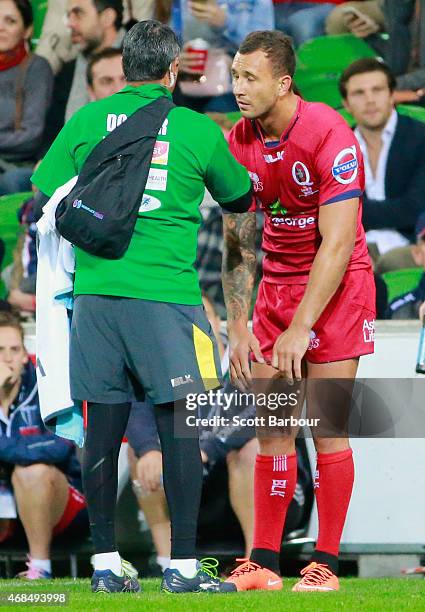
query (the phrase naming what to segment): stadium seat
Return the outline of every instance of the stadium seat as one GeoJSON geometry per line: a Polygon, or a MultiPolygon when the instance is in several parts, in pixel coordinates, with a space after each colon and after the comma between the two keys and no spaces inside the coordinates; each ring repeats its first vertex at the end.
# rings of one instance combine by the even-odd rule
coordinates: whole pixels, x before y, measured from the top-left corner
{"type": "MultiPolygon", "coordinates": [[[[0,238],[5,242],[5,253],[2,265],[2,270],[12,262],[13,256],[13,252],[19,236],[22,231],[17,218],[17,212],[24,201],[32,196],[32,192],[24,192],[0,197],[0,238]]],[[[0,298],[4,297],[6,291],[3,282],[0,280],[0,298]]]]}
{"type": "Polygon", "coordinates": [[[407,268],[383,273],[382,276],[387,286],[388,294],[388,303],[407,292],[415,289],[418,285],[423,272],[423,268],[407,268]]]}
{"type": "Polygon", "coordinates": [[[343,70],[352,62],[363,57],[372,57],[376,55],[375,51],[362,40],[350,34],[342,34],[344,35],[316,37],[300,46],[297,52],[297,67],[294,78],[296,84],[304,99],[311,101],[325,102],[336,109],[342,106],[341,98],[338,89],[338,81],[343,70]]]}
{"type": "Polygon", "coordinates": [[[401,114],[410,117],[414,119],[425,123],[425,108],[421,106],[409,105],[405,105],[401,104],[397,106],[397,111],[401,114]]]}
{"type": "Polygon", "coordinates": [[[40,37],[48,4],[48,0],[31,0],[31,6],[32,4],[34,22],[33,25],[33,33],[31,41],[33,47],[35,47],[40,37]]]}

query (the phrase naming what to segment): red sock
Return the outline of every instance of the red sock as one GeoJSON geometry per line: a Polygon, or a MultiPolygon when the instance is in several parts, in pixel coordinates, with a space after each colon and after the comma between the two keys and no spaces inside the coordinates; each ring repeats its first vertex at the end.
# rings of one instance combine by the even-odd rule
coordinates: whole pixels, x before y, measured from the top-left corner
{"type": "Polygon", "coordinates": [[[319,519],[319,532],[316,546],[316,550],[337,556],[351,496],[354,479],[354,466],[351,448],[343,451],[331,453],[318,453],[317,458],[317,465],[314,485],[319,519]]]}
{"type": "Polygon", "coordinates": [[[287,455],[267,456],[258,454],[256,460],[254,482],[255,514],[253,548],[269,549],[277,552],[280,551],[283,529],[287,511],[294,495],[297,477],[297,459],[296,454],[287,455]]]}

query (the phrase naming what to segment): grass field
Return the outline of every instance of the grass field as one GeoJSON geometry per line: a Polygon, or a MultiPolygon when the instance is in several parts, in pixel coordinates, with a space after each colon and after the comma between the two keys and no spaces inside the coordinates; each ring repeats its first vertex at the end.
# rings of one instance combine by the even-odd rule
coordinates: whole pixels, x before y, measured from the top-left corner
{"type": "MultiPolygon", "coordinates": [[[[278,610],[285,610],[289,612],[308,611],[320,612],[337,610],[395,612],[401,610],[425,610],[425,584],[422,578],[369,579],[347,578],[341,580],[341,589],[339,593],[316,594],[300,594],[291,592],[290,588],[294,583],[295,579],[285,579],[284,590],[280,592],[249,592],[237,594],[218,595],[212,594],[168,595],[159,593],[159,580],[142,580],[143,593],[110,595],[106,594],[91,594],[89,580],[56,579],[48,582],[36,581],[30,583],[14,580],[0,580],[0,595],[6,591],[40,593],[44,592],[67,593],[69,597],[69,604],[63,607],[68,609],[95,612],[109,610],[130,612],[134,610],[143,611],[216,612],[244,612],[248,610],[257,610],[263,612],[278,610]]],[[[15,610],[36,609],[35,606],[13,604],[11,608],[15,610]]]]}

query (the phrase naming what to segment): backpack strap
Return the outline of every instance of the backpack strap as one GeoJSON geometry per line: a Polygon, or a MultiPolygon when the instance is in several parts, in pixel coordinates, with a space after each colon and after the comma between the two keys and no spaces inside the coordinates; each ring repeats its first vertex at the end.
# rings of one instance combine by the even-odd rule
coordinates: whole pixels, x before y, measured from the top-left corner
{"type": "Polygon", "coordinates": [[[92,151],[85,162],[80,172],[80,177],[91,172],[100,164],[110,157],[117,155],[120,150],[145,137],[155,138],[169,112],[176,105],[167,97],[162,97],[139,109],[101,141],[96,146],[92,151]]]}

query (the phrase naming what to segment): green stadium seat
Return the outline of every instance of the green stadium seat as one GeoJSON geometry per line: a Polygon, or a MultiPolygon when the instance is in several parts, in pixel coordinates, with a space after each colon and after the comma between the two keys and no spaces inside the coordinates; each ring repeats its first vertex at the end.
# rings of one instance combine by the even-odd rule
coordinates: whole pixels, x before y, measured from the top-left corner
{"type": "Polygon", "coordinates": [[[420,106],[410,105],[405,105],[401,104],[397,106],[397,110],[400,114],[405,115],[414,119],[425,123],[425,108],[420,106]]]}
{"type": "MultiPolygon", "coordinates": [[[[4,241],[6,249],[5,256],[2,265],[2,270],[11,263],[13,258],[13,251],[16,245],[18,238],[22,231],[17,218],[17,212],[24,201],[32,196],[31,192],[13,194],[0,197],[0,238],[4,241]]],[[[0,298],[5,296],[6,290],[2,281],[0,283],[0,298]]]]}
{"type": "Polygon", "coordinates": [[[402,269],[383,273],[382,276],[387,286],[388,294],[388,303],[407,292],[415,289],[418,285],[423,272],[423,268],[409,268],[407,269],[402,269]]]}
{"type": "Polygon", "coordinates": [[[351,34],[341,34],[343,35],[325,36],[317,37],[306,42],[299,47],[297,51],[297,71],[304,72],[328,73],[342,72],[349,64],[358,59],[365,57],[372,57],[377,56],[375,52],[367,43],[351,34]]]}
{"type": "Polygon", "coordinates": [[[35,47],[40,37],[48,4],[48,0],[31,0],[31,4],[33,11],[33,15],[34,21],[33,25],[32,46],[35,47]]]}
{"type": "Polygon", "coordinates": [[[301,45],[297,52],[297,66],[294,78],[296,84],[304,99],[311,101],[324,102],[337,109],[342,106],[341,97],[338,90],[338,81],[343,70],[354,61],[363,57],[376,57],[375,51],[362,40],[350,34],[342,35],[317,37],[301,45]]]}

